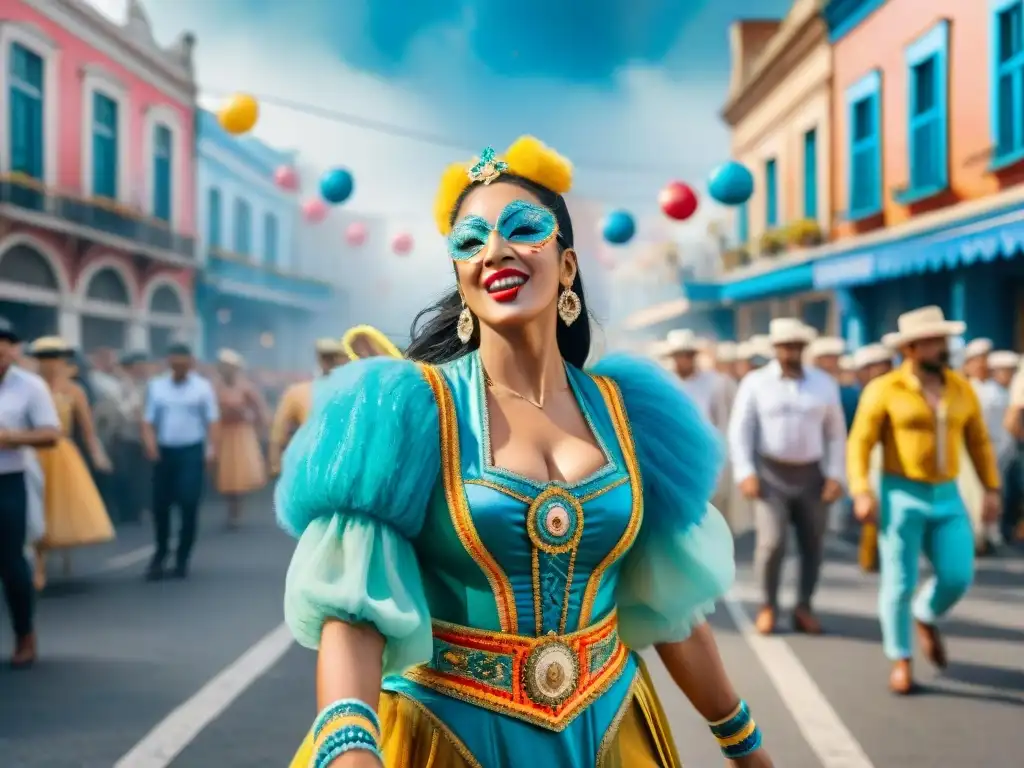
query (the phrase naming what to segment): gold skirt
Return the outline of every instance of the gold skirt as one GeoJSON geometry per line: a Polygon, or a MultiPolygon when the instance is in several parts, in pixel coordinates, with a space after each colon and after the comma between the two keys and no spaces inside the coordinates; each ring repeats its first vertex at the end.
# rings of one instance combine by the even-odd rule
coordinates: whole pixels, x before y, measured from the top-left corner
{"type": "MultiPolygon", "coordinates": [[[[383,738],[384,768],[484,768],[449,729],[419,703],[405,696],[390,692],[382,692],[379,713],[383,738]]],[[[596,768],[682,768],[664,712],[657,697],[645,665],[641,661],[632,704],[628,708],[607,748],[603,750],[596,768]]],[[[309,733],[290,764],[290,768],[310,768],[313,757],[311,732],[309,733]]]]}
{"type": "Polygon", "coordinates": [[[222,424],[217,459],[216,484],[217,491],[224,495],[242,495],[261,489],[266,485],[267,479],[265,463],[255,428],[252,424],[244,422],[222,424]]]}
{"type": "Polygon", "coordinates": [[[43,549],[62,549],[106,542],[115,538],[114,529],[102,499],[86,464],[78,449],[70,439],[62,437],[53,447],[37,450],[37,457],[44,476],[44,495],[45,533],[38,546],[43,549]]]}

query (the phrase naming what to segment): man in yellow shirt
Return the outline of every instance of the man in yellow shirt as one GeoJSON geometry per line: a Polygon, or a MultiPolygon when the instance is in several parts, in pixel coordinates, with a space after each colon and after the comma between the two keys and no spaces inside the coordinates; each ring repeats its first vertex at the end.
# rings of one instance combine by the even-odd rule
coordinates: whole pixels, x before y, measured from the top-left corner
{"type": "Polygon", "coordinates": [[[872,381],[863,391],[849,437],[847,456],[849,485],[856,517],[862,522],[878,521],[881,564],[879,611],[885,653],[893,662],[889,688],[900,695],[913,692],[911,618],[926,656],[940,669],[947,664],[946,652],[936,624],[967,592],[974,573],[974,538],[972,525],[957,487],[961,449],[965,447],[985,488],[982,516],[990,522],[998,518],[1000,506],[1000,477],[976,392],[965,378],[949,368],[948,337],[963,334],[965,324],[945,319],[940,308],[932,306],[905,313],[898,318],[898,331],[882,339],[887,347],[901,349],[905,362],[897,369],[872,381]],[[883,468],[878,499],[873,492],[870,476],[870,458],[873,447],[881,441],[883,449],[883,468]],[[918,578],[919,558],[922,551],[932,564],[934,574],[911,605],[918,578]]]}
{"type": "MultiPolygon", "coordinates": [[[[268,451],[268,461],[270,470],[273,475],[279,474],[281,458],[285,449],[293,434],[307,419],[312,406],[314,381],[304,381],[290,386],[283,393],[272,421],[268,451]]],[[[349,359],[340,340],[326,337],[316,342],[316,355],[322,378],[349,359]]]]}

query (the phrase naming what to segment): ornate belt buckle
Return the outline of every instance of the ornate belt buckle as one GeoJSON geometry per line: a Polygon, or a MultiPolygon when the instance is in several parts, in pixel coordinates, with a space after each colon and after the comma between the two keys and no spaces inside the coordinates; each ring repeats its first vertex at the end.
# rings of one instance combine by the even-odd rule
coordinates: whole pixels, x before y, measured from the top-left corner
{"type": "Polygon", "coordinates": [[[570,699],[577,690],[580,680],[580,667],[577,654],[570,646],[559,640],[549,640],[540,644],[532,650],[526,660],[524,680],[526,691],[531,700],[540,705],[551,707],[557,707],[570,699]]]}

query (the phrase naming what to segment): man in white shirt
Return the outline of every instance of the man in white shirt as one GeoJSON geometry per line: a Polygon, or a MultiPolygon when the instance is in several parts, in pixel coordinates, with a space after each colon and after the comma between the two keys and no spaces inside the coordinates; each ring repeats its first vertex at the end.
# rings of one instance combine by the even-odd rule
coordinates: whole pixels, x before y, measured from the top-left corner
{"type": "Polygon", "coordinates": [[[729,426],[729,443],[733,474],[742,495],[754,501],[754,520],[756,532],[755,568],[763,591],[763,603],[755,624],[762,634],[770,634],[776,627],[779,585],[789,525],[795,526],[801,562],[798,599],[793,615],[793,629],[809,634],[820,634],[822,629],[810,607],[822,564],[829,506],[843,495],[846,432],[838,385],[827,373],[801,364],[805,350],[816,333],[796,318],[772,319],[769,337],[775,351],[775,361],[745,376],[739,387],[729,426]]]}
{"type": "Polygon", "coordinates": [[[31,568],[25,556],[25,547],[28,542],[29,501],[26,474],[28,467],[24,449],[48,447],[55,444],[60,435],[60,421],[48,388],[41,378],[15,364],[20,340],[12,324],[5,318],[0,317],[0,581],[15,635],[15,648],[11,663],[14,668],[27,668],[36,660],[36,644],[33,623],[34,591],[31,568]]]}
{"type": "Polygon", "coordinates": [[[728,421],[728,410],[724,390],[718,373],[710,370],[703,370],[697,364],[697,354],[699,350],[699,341],[693,332],[687,329],[669,331],[663,349],[663,354],[672,360],[674,371],[678,377],[681,385],[707,420],[724,434],[728,421]]]}
{"type": "Polygon", "coordinates": [[[196,537],[199,507],[205,480],[205,462],[214,460],[219,426],[219,407],[214,389],[209,381],[194,371],[194,361],[190,348],[183,344],[175,344],[168,351],[168,372],[149,382],[144,408],[141,437],[147,459],[154,463],[153,482],[153,514],[156,549],[147,572],[147,580],[158,581],[164,577],[165,562],[169,553],[171,507],[177,506],[181,516],[173,578],[186,578],[192,548],[196,537]]]}

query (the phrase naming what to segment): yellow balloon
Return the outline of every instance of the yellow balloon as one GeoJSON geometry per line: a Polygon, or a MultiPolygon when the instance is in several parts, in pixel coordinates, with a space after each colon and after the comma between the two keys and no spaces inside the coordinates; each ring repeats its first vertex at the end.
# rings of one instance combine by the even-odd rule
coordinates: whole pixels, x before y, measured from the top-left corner
{"type": "Polygon", "coordinates": [[[220,110],[218,114],[218,119],[222,127],[228,132],[234,135],[238,135],[246,133],[254,127],[258,119],[259,113],[259,106],[257,101],[253,96],[246,94],[234,94],[220,110]]]}

